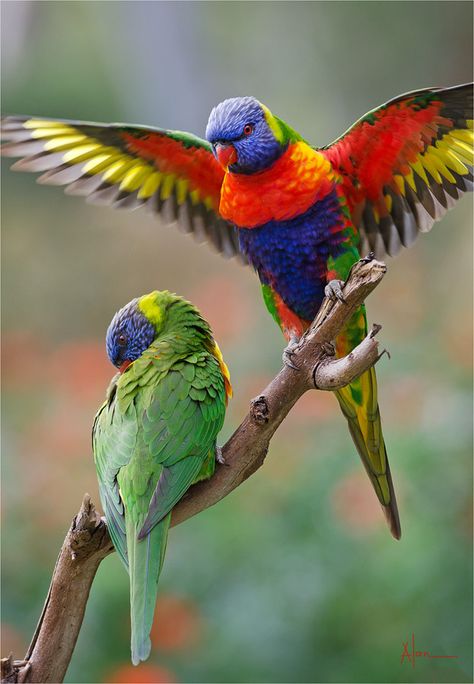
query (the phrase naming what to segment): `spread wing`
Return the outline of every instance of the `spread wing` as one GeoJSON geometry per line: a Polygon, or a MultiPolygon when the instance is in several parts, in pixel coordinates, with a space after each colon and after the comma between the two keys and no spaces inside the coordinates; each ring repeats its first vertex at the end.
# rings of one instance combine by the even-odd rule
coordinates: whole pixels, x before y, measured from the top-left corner
{"type": "Polygon", "coordinates": [[[360,230],[364,248],[368,248],[381,256],[386,253],[393,256],[399,252],[402,246],[409,247],[420,232],[425,232],[452,207],[463,193],[473,188],[473,83],[446,89],[427,89],[405,94],[370,112],[353,125],[346,133],[322,151],[340,174],[353,219],[360,230]]]}
{"type": "Polygon", "coordinates": [[[144,205],[168,223],[176,222],[182,231],[193,234],[198,241],[206,241],[227,258],[237,255],[246,264],[246,258],[240,253],[236,228],[218,215],[221,188],[224,172],[214,157],[211,147],[206,141],[187,133],[119,124],[105,124],[36,118],[24,116],[7,116],[2,119],[1,127],[2,139],[7,142],[1,148],[3,156],[22,157],[11,168],[22,171],[41,172],[38,183],[66,186],[67,194],[85,196],[89,202],[131,209],[144,205]]]}

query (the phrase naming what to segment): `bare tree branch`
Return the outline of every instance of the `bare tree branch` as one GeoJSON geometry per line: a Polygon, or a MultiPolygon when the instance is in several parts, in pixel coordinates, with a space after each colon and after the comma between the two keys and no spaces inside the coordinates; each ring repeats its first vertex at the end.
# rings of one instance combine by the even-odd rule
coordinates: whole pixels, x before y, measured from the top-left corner
{"type": "MultiPolygon", "coordinates": [[[[299,398],[310,389],[334,390],[345,386],[374,364],[381,357],[375,337],[381,326],[374,326],[369,334],[347,357],[335,360],[333,342],[350,317],[382,279],[386,271],[384,264],[369,257],[354,264],[343,290],[344,301],[325,299],[316,319],[295,348],[292,360],[297,370],[285,365],[260,395],[251,402],[250,411],[222,449],[225,465],[217,465],[215,474],[211,479],[194,485],[173,510],[172,525],[178,524],[221,500],[254,473],[264,462],[272,436],[299,398]]],[[[62,547],[56,564],[47,598],[29,649],[23,661],[13,661],[12,656],[2,659],[2,682],[62,682],[73,653],[82,622],[91,586],[99,564],[113,549],[104,519],[100,519],[88,495],[85,495],[80,511],[74,519],[62,547]]]]}
{"type": "Polygon", "coordinates": [[[74,650],[83,619],[91,585],[101,561],[114,550],[104,520],[100,518],[87,493],[79,511],[73,521],[64,541],[54,569],[50,587],[36,630],[24,661],[13,663],[13,675],[17,673],[15,679],[7,671],[9,659],[2,659],[2,682],[62,682],[74,650]]]}
{"type": "Polygon", "coordinates": [[[381,327],[375,324],[364,340],[353,350],[345,357],[334,360],[323,360],[314,368],[313,378],[314,384],[316,389],[335,391],[349,384],[363,373],[369,365],[375,364],[381,355],[378,351],[378,346],[375,336],[381,327]]]}

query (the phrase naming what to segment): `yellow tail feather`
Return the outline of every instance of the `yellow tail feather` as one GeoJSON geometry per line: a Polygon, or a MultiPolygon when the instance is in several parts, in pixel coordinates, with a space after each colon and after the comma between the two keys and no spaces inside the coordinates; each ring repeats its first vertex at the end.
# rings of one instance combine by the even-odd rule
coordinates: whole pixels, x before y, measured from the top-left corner
{"type": "Polygon", "coordinates": [[[343,413],[347,419],[350,432],[355,445],[381,504],[392,534],[395,538],[400,539],[401,531],[397,505],[381,427],[381,423],[377,400],[375,369],[371,368],[352,384],[340,390],[336,394],[343,413]],[[360,405],[354,399],[353,393],[361,394],[362,401],[360,405]]]}
{"type": "MultiPolygon", "coordinates": [[[[392,534],[397,539],[401,538],[401,530],[397,504],[382,432],[381,421],[377,397],[377,385],[375,369],[372,367],[351,384],[343,388],[335,393],[343,413],[347,420],[352,438],[379,500],[381,504],[392,534]]],[[[342,356],[350,352],[358,342],[362,340],[367,328],[364,309],[362,307],[353,317],[349,323],[348,329],[336,339],[336,344],[338,356],[342,356]]]]}

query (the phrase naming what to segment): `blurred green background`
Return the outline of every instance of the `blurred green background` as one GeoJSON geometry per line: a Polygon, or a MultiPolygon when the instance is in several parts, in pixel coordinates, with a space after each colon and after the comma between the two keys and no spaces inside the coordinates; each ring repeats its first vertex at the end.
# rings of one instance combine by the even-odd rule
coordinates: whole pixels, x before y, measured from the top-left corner
{"type": "MultiPolygon", "coordinates": [[[[389,265],[388,277],[369,299],[369,320],[383,324],[382,341],[392,354],[378,364],[381,409],[402,518],[403,539],[392,541],[333,397],[319,392],[303,398],[276,434],[265,467],[224,501],[171,532],[163,575],[151,661],[132,670],[129,661],[128,579],[115,554],[103,562],[93,587],[82,632],[66,680],[73,682],[472,682],[472,203],[466,197],[431,233],[389,265]],[[400,662],[404,644],[414,632],[418,649],[458,659],[417,660],[415,668],[400,662]]],[[[3,165],[3,655],[23,656],[39,614],[60,544],[86,490],[99,502],[90,445],[91,422],[113,371],[105,356],[104,334],[113,313],[132,298],[156,288],[176,290],[199,306],[212,325],[232,373],[235,393],[221,438],[223,442],[244,416],[249,402],[279,370],[284,340],[264,309],[256,276],[140,212],[129,213],[91,206],[54,188],[36,186],[33,176],[12,173],[3,165]]],[[[315,144],[327,144],[366,111],[400,93],[420,87],[450,85],[472,80],[472,4],[467,2],[345,2],[312,3],[4,2],[2,6],[3,112],[106,121],[127,121],[203,133],[211,106],[229,96],[253,94],[315,144]]]]}

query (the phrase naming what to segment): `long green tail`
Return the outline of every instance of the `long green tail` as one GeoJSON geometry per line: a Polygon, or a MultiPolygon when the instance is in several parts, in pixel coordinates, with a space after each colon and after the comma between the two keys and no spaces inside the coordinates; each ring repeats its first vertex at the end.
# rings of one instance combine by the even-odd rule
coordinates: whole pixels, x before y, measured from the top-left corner
{"type": "MultiPolygon", "coordinates": [[[[401,529],[396,499],[382,431],[377,395],[377,385],[375,369],[372,367],[355,381],[335,393],[337,397],[343,413],[347,420],[352,438],[379,500],[381,504],[392,534],[398,540],[401,536],[401,529]]],[[[336,342],[338,357],[348,354],[364,337],[367,329],[365,312],[362,307],[351,319],[347,328],[338,338],[336,342]]]]}
{"type": "Polygon", "coordinates": [[[137,665],[149,657],[151,649],[150,633],[153,621],[157,593],[158,581],[164,558],[171,515],[169,514],[155,526],[143,541],[136,539],[141,525],[137,527],[132,520],[127,521],[127,547],[129,562],[130,586],[131,625],[131,656],[133,665],[137,665]]]}

